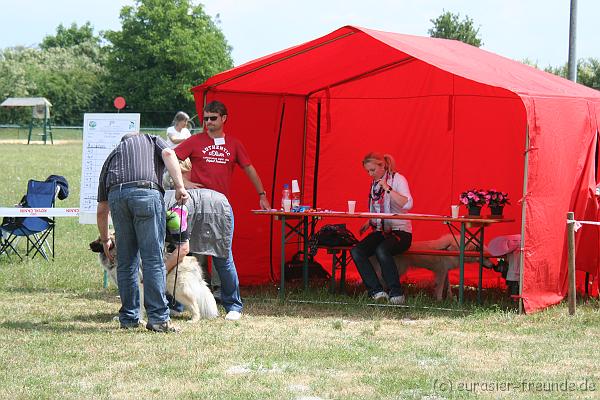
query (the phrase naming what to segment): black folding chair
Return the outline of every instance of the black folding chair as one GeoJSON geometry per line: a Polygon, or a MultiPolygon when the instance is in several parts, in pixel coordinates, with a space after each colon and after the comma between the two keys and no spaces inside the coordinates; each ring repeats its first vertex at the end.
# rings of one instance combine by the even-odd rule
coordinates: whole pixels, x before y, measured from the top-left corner
{"type": "MultiPolygon", "coordinates": [[[[13,252],[21,259],[23,258],[19,253],[16,244],[19,238],[25,238],[27,242],[27,249],[26,256],[34,257],[40,253],[47,261],[49,252],[54,260],[54,247],[55,241],[54,232],[55,222],[54,218],[40,217],[23,217],[4,221],[0,228],[2,234],[6,236],[0,248],[0,254],[13,252]],[[51,245],[47,242],[51,233],[51,245]]],[[[55,199],[57,191],[57,181],[43,182],[29,179],[27,192],[23,206],[30,208],[53,208],[55,204],[55,199]]]]}

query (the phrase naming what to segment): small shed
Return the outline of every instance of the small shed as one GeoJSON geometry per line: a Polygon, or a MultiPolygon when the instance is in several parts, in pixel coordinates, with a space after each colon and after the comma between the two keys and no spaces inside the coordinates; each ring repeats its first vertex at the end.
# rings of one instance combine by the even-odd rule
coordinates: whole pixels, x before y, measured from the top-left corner
{"type": "Polygon", "coordinates": [[[32,117],[29,124],[28,144],[30,143],[34,127],[41,126],[42,131],[39,135],[46,145],[48,137],[53,145],[52,130],[50,120],[50,108],[52,105],[45,97],[25,97],[27,98],[11,97],[13,98],[8,98],[0,104],[3,107],[32,107],[32,117]]]}

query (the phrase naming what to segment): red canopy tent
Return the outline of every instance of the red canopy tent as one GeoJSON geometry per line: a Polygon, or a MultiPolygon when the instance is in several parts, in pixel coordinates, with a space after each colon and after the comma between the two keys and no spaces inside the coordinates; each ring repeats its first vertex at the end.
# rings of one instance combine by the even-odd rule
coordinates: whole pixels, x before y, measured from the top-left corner
{"type": "MultiPolygon", "coordinates": [[[[357,199],[357,210],[366,210],[369,179],[360,166],[363,155],[372,150],[393,154],[399,171],[409,180],[415,204],[412,212],[448,214],[450,204],[456,204],[459,193],[472,187],[508,191],[513,202],[504,213],[518,222],[491,227],[487,236],[522,233],[523,243],[522,301],[528,313],[558,302],[566,295],[566,212],[574,211],[577,219],[597,219],[598,208],[595,196],[598,119],[600,115],[600,92],[458,41],[404,35],[346,26],[318,39],[263,57],[214,76],[193,90],[199,113],[206,102],[216,98],[227,105],[229,113],[226,131],[242,139],[270,195],[272,204],[277,207],[282,184],[300,178],[304,205],[343,210],[347,199],[357,199]]],[[[242,284],[257,284],[277,279],[279,226],[248,211],[258,206],[258,199],[248,195],[253,189],[243,174],[235,174],[231,201],[236,212],[234,255],[242,284]]],[[[598,276],[598,229],[586,226],[578,234],[578,268],[598,276]]],[[[430,239],[448,230],[443,225],[414,224],[414,240],[430,239]]]]}

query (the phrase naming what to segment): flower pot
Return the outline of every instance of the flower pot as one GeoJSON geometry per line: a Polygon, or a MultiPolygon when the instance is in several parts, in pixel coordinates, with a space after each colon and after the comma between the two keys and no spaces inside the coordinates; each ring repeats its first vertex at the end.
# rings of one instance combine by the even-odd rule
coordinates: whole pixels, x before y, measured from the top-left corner
{"type": "Polygon", "coordinates": [[[491,214],[492,217],[502,217],[503,213],[503,210],[504,206],[500,205],[496,206],[490,206],[491,214]]]}
{"type": "Polygon", "coordinates": [[[468,215],[471,216],[477,216],[477,217],[481,215],[481,208],[483,207],[479,206],[469,205],[468,208],[468,215]]]}

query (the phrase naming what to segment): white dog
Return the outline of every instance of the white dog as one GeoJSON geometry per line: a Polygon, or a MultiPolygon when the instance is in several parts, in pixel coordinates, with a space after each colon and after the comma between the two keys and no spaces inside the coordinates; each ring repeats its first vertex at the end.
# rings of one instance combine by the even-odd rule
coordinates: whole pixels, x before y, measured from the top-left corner
{"type": "MultiPolygon", "coordinates": [[[[168,293],[172,295],[175,292],[175,299],[186,307],[190,312],[192,317],[189,322],[193,323],[198,321],[202,318],[209,319],[217,317],[219,314],[214,297],[203,278],[201,269],[195,257],[190,256],[186,256],[180,264],[167,275],[166,288],[168,293]],[[177,281],[175,290],[175,272],[177,269],[177,281]]],[[[90,243],[90,250],[98,253],[99,261],[102,266],[107,272],[114,284],[118,286],[117,277],[116,252],[116,247],[114,246],[110,249],[115,261],[111,262],[104,253],[102,244],[97,240],[90,243]]],[[[143,308],[143,279],[140,267],[138,282],[139,282],[140,302],[143,308]]]]}
{"type": "MultiPolygon", "coordinates": [[[[459,267],[459,256],[453,256],[421,255],[407,254],[399,254],[394,257],[400,278],[407,271],[409,267],[416,267],[430,269],[435,275],[435,285],[434,292],[436,300],[441,300],[445,297],[449,299],[453,298],[452,291],[448,279],[448,271],[459,267]]],[[[452,234],[447,234],[435,240],[413,242],[410,248],[412,250],[451,250],[458,251],[459,247],[456,240],[452,234]]],[[[380,267],[375,256],[370,258],[381,282],[380,267]]],[[[478,259],[471,257],[465,257],[465,263],[479,262],[478,259]]],[[[484,267],[491,268],[493,265],[489,259],[484,258],[484,267]]],[[[475,246],[472,243],[465,246],[467,251],[475,250],[475,246]]]]}

